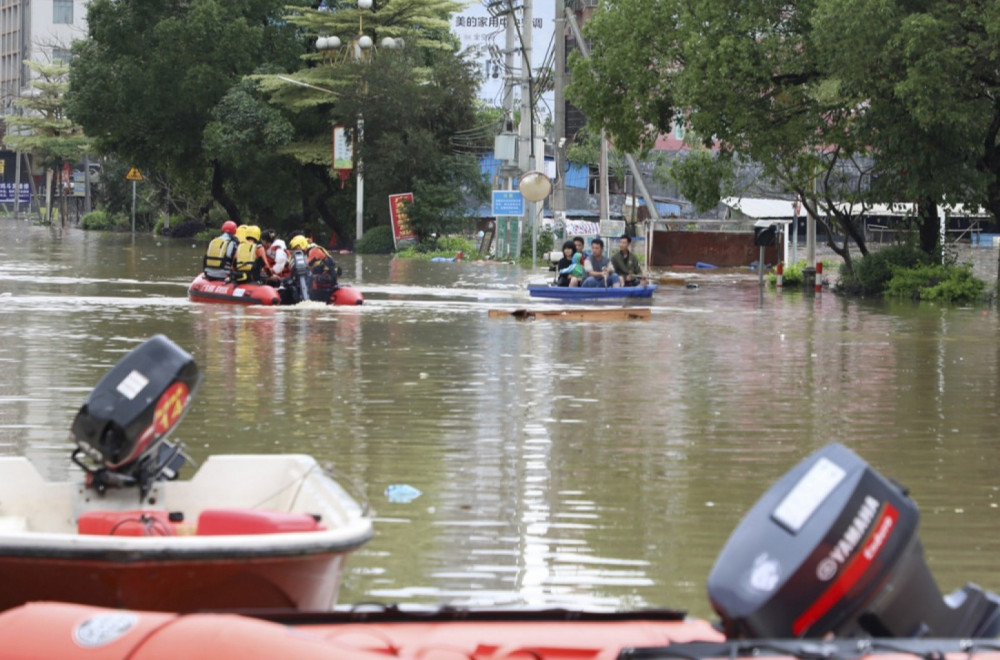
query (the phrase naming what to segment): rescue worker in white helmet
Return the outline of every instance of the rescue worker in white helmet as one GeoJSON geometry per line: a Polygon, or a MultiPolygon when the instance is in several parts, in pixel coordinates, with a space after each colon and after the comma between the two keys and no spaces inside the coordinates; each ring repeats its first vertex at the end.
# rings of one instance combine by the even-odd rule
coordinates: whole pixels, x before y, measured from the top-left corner
{"type": "Polygon", "coordinates": [[[263,271],[264,278],[268,284],[277,287],[281,285],[283,279],[290,275],[290,254],[283,240],[277,237],[275,229],[265,229],[261,235],[261,243],[265,250],[266,265],[263,271]]]}

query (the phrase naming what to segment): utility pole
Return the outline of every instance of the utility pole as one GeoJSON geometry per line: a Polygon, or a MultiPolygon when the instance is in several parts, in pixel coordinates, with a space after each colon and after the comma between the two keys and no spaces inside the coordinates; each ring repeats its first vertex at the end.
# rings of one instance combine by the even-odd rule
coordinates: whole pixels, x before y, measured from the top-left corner
{"type": "Polygon", "coordinates": [[[565,97],[564,93],[566,61],[566,35],[565,0],[555,0],[554,25],[554,130],[554,153],[555,175],[552,203],[553,220],[565,222],[566,201],[565,196],[565,179],[564,175],[566,134],[565,97]]]}
{"type": "MultiPolygon", "coordinates": [[[[518,165],[521,175],[535,168],[534,139],[534,115],[531,65],[532,51],[532,25],[533,13],[531,0],[522,0],[520,38],[521,50],[521,110],[518,151],[518,165]]],[[[517,240],[517,257],[521,255],[523,231],[531,221],[532,228],[533,260],[535,249],[535,203],[525,202],[525,210],[517,240]]],[[[516,15],[512,15],[509,20],[516,20],[516,15]]]]}

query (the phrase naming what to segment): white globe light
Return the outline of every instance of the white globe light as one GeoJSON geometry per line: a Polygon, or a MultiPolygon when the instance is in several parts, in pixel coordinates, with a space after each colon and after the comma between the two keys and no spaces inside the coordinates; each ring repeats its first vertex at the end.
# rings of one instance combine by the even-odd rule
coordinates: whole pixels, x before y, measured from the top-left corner
{"type": "Polygon", "coordinates": [[[359,9],[366,10],[371,8],[373,3],[372,0],[357,0],[357,5],[359,9]]]}
{"type": "Polygon", "coordinates": [[[373,45],[372,39],[368,35],[364,35],[359,38],[358,43],[361,49],[370,49],[373,45]]]}
{"type": "Polygon", "coordinates": [[[315,43],[315,48],[319,51],[323,51],[329,48],[328,42],[330,40],[326,37],[319,37],[315,43]]]}
{"type": "Polygon", "coordinates": [[[531,171],[524,174],[520,179],[518,188],[526,201],[533,202],[537,202],[546,198],[551,191],[552,185],[550,180],[544,173],[537,171],[531,171]]]}
{"type": "Polygon", "coordinates": [[[336,36],[332,36],[327,38],[327,49],[335,49],[340,48],[341,44],[340,38],[336,36]]]}
{"type": "Polygon", "coordinates": [[[395,40],[391,37],[386,37],[381,40],[381,47],[389,49],[396,49],[396,44],[395,40]]]}

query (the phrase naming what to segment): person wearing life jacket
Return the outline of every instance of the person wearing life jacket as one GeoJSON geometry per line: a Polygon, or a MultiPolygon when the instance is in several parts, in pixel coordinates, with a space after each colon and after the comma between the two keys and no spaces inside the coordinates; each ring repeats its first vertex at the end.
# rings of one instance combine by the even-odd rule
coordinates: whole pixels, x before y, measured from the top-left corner
{"type": "Polygon", "coordinates": [[[261,229],[255,225],[249,225],[246,230],[245,239],[237,248],[234,262],[233,279],[239,283],[260,283],[263,276],[263,270],[266,265],[265,249],[260,245],[261,229]]]}
{"type": "Polygon", "coordinates": [[[288,245],[290,249],[289,274],[280,290],[283,304],[294,304],[311,299],[312,281],[312,273],[309,267],[306,254],[309,250],[310,242],[300,233],[291,238],[288,245]]]}
{"type": "Polygon", "coordinates": [[[314,242],[309,242],[308,248],[305,252],[309,268],[312,275],[312,288],[310,294],[312,300],[322,302],[328,302],[332,293],[337,286],[337,278],[342,271],[327,250],[314,242]]]}
{"type": "Polygon", "coordinates": [[[214,280],[225,280],[230,277],[238,242],[235,236],[237,225],[233,220],[228,220],[222,224],[222,234],[210,242],[203,260],[203,271],[206,278],[214,280]]]}
{"type": "Polygon", "coordinates": [[[278,238],[275,229],[267,229],[262,232],[261,243],[265,250],[266,266],[264,270],[264,275],[269,284],[277,288],[290,273],[290,253],[282,239],[278,238]]]}

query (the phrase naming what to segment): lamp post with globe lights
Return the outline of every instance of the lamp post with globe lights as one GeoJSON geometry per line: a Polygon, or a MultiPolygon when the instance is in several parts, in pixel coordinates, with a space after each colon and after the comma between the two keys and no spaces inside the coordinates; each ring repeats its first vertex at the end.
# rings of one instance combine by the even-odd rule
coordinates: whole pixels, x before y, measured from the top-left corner
{"type": "Polygon", "coordinates": [[[548,176],[536,169],[523,173],[519,181],[518,188],[525,200],[531,203],[532,231],[532,267],[535,267],[537,248],[538,225],[537,211],[535,204],[545,199],[550,193],[552,189],[552,183],[548,176]]]}
{"type": "MultiPolygon", "coordinates": [[[[355,156],[356,194],[356,242],[362,238],[363,231],[364,193],[364,170],[361,150],[364,140],[364,121],[363,112],[359,109],[356,121],[355,141],[357,148],[354,152],[355,156]]],[[[368,60],[375,47],[372,37],[364,33],[364,11],[371,9],[373,0],[356,0],[359,12],[358,25],[358,34],[352,38],[349,44],[355,62],[359,64],[368,60]]],[[[340,51],[344,43],[338,36],[320,36],[315,43],[316,50],[321,53],[340,51]]],[[[391,50],[401,49],[404,45],[404,40],[400,38],[384,37],[378,47],[391,50]]]]}

